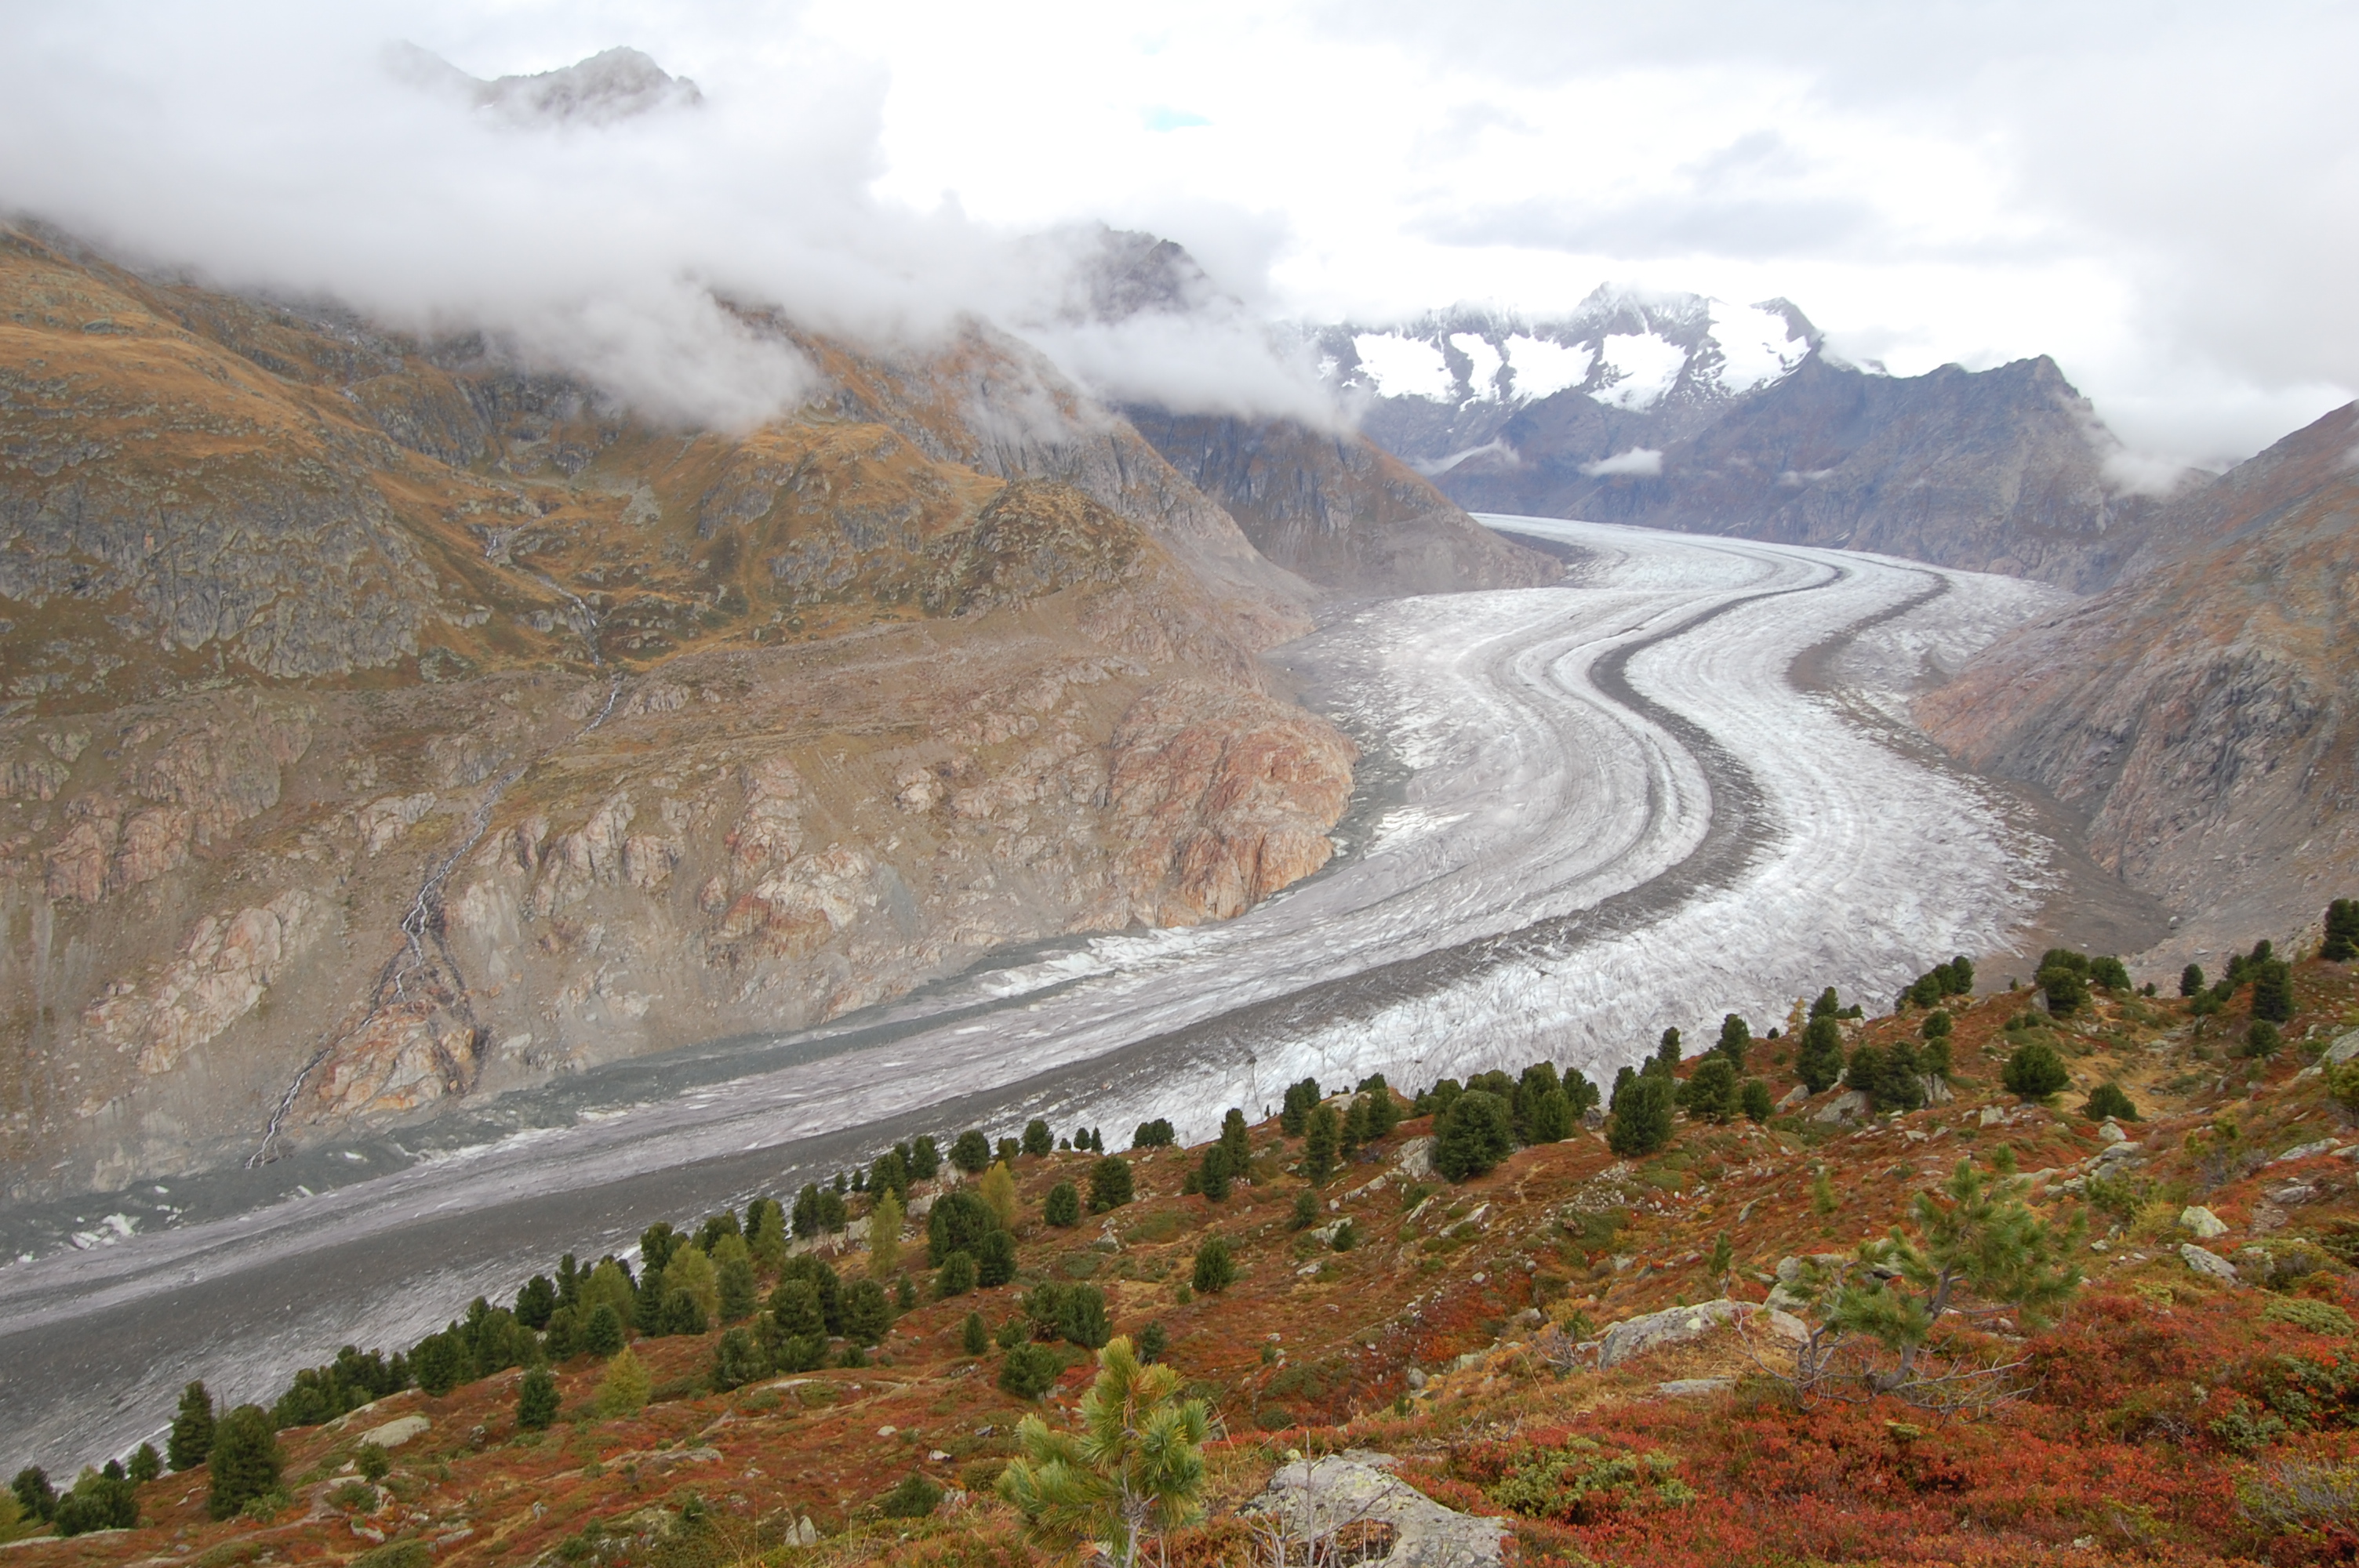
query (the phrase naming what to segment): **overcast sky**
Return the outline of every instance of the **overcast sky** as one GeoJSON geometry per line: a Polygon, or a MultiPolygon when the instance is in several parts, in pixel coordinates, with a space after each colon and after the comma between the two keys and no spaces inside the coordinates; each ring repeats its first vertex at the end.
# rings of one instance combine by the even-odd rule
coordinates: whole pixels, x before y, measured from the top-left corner
{"type": "Polygon", "coordinates": [[[1091,219],[1173,234],[1257,312],[1375,320],[1467,299],[1546,315],[1609,281],[1799,304],[1847,353],[1906,373],[2050,352],[2134,447],[2215,463],[2250,452],[2359,390],[2359,152],[2348,107],[2359,7],[2319,5],[1651,5],[1365,0],[1316,5],[906,3],[814,0],[805,5],[454,4],[42,6],[0,0],[0,201],[237,283],[332,290],[373,309],[511,324],[701,413],[758,406],[792,379],[734,345],[680,284],[691,276],[852,327],[1008,307],[1026,284],[1001,241],[1021,232],[1091,219]],[[601,131],[530,136],[471,121],[387,76],[380,50],[408,38],[481,77],[550,69],[614,44],[633,44],[703,87],[704,110],[601,131]]]}

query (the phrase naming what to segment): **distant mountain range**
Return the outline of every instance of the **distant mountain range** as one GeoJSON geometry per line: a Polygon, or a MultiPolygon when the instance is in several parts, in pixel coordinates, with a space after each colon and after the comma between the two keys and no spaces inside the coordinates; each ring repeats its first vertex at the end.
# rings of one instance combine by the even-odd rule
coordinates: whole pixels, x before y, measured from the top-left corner
{"type": "Polygon", "coordinates": [[[1841,361],[1800,310],[1781,298],[1745,307],[1696,296],[1601,288],[1567,319],[1534,320],[1462,308],[1386,328],[1341,324],[1308,329],[1325,381],[1360,411],[1362,430],[1469,510],[1581,518],[1877,551],[2034,578],[2085,592],[2113,581],[2133,552],[2157,498],[2142,492],[2120,443],[2045,355],[1979,373],[1951,366],[1909,378],[1841,361]]]}

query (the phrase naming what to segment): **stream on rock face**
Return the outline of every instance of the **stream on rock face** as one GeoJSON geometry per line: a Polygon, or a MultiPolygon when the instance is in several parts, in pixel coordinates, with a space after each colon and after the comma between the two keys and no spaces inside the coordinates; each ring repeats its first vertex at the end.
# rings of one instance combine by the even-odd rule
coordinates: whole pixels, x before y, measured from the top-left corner
{"type": "Polygon", "coordinates": [[[1209,1137],[1228,1105],[1258,1117],[1306,1073],[1332,1085],[1381,1070],[1397,1087],[1547,1057],[1604,1080],[1673,1024],[1700,1040],[1731,1010],[1766,1028],[1828,983],[1876,1007],[1932,960],[2002,949],[2056,900],[2060,846],[2008,791],[1950,769],[1905,721],[1914,685],[2060,600],[2044,586],[1869,556],[1542,519],[1486,519],[1568,546],[1576,564],[1561,586],[1410,599],[1356,607],[1271,656],[1369,752],[1330,868],[1223,925],[1041,942],[828,1026],[613,1063],[390,1135],[298,1151],[265,1166],[0,1214],[0,1244],[27,1260],[0,1271],[0,1424],[54,1472],[151,1436],[190,1377],[229,1400],[262,1399],[343,1344],[407,1345],[480,1293],[504,1296],[561,1253],[625,1252],[642,1227],[821,1178],[916,1131],[1015,1131],[1027,1117],[1102,1128],[1118,1149],[1139,1120],[1169,1116],[1185,1141],[1209,1137]]]}

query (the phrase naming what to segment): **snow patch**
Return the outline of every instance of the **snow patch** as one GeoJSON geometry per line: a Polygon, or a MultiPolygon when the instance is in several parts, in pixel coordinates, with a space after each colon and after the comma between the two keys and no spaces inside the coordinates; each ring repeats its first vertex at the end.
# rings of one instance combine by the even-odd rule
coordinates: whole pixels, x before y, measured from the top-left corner
{"type": "Polygon", "coordinates": [[[1808,355],[1809,344],[1794,337],[1783,314],[1757,307],[1732,307],[1714,299],[1710,302],[1710,332],[1723,355],[1718,379],[1723,389],[1733,395],[1747,392],[1787,374],[1808,355]]]}
{"type": "Polygon", "coordinates": [[[1362,372],[1374,384],[1381,396],[1419,396],[1437,401],[1454,401],[1457,383],[1436,344],[1392,333],[1364,333],[1353,339],[1362,372]]]}
{"type": "Polygon", "coordinates": [[[1580,472],[1590,477],[1633,476],[1639,477],[1658,477],[1663,470],[1663,453],[1658,449],[1632,448],[1596,461],[1581,465],[1580,472]]]}
{"type": "Polygon", "coordinates": [[[1515,395],[1527,400],[1541,399],[1583,384],[1595,359],[1592,348],[1582,344],[1565,344],[1530,336],[1517,335],[1507,338],[1506,347],[1515,395]]]}
{"type": "Polygon", "coordinates": [[[1656,333],[1610,334],[1603,340],[1600,363],[1606,374],[1606,384],[1592,395],[1599,402],[1633,412],[1651,408],[1671,389],[1687,361],[1686,350],[1656,333]]]}

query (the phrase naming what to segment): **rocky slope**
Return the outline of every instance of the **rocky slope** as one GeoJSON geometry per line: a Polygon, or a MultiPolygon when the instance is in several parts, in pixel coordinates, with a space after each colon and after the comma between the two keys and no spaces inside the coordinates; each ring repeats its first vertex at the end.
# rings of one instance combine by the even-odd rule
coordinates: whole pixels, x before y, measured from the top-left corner
{"type": "Polygon", "coordinates": [[[1742,311],[1690,297],[1652,297],[1601,291],[1568,321],[1530,325],[1474,314],[1438,319],[1391,333],[1331,329],[1318,336],[1339,384],[1369,398],[1363,427],[1384,447],[1417,465],[1455,503],[1481,511],[1589,519],[1898,554],[1951,566],[2033,577],[2082,592],[2105,585],[2122,572],[2156,503],[2128,490],[2108,467],[2120,447],[2046,357],[1974,373],[1951,365],[1919,377],[1897,378],[1832,359],[1804,317],[1783,300],[1742,311]]]}
{"type": "Polygon", "coordinates": [[[930,349],[863,350],[750,315],[748,328],[789,336],[825,371],[829,391],[796,415],[741,434],[658,427],[481,340],[417,342],[325,308],[292,309],[128,274],[53,235],[0,229],[0,1154],[13,1195],[122,1182],[255,1154],[266,1141],[378,1124],[614,1056],[829,1018],[962,966],[992,946],[1062,932],[1223,918],[1322,864],[1352,782],[1350,742],[1267,686],[1256,652],[1306,628],[1318,590],[1262,556],[1226,512],[1034,352],[981,325],[930,349]]]}
{"type": "Polygon", "coordinates": [[[1933,736],[1969,764],[2031,780],[2089,817],[2088,846],[2101,862],[2189,914],[2167,952],[2215,952],[2247,930],[2289,935],[2317,919],[2319,907],[2359,866],[2359,773],[2350,746],[2359,641],[2351,596],[2359,579],[2359,405],[2339,409],[2174,504],[2156,522],[2135,574],[2109,591],[1999,641],[1916,708],[1933,736]]]}
{"type": "MultiPolygon", "coordinates": [[[[1277,1562],[1278,1522],[1291,1527],[1290,1561],[1746,1565],[1761,1563],[2302,1563],[2347,1560],[2352,1313],[2359,1308],[2350,1113],[2310,1059],[2359,1051],[2359,993],[2347,966],[2299,965],[2290,1047],[2272,1060],[2223,1060],[2244,1011],[2202,1020],[2183,1002],[2102,990],[2071,1018],[2026,1011],[2020,992],[1959,1006],[1951,1071],[1931,1106],[1872,1117],[1793,1082],[1790,1041],[1756,1041],[1748,1058],[1788,1108],[1763,1124],[1681,1115],[1668,1147],[1620,1160],[1594,1129],[1521,1148],[1462,1184],[1435,1174],[1430,1122],[1413,1116],[1315,1184],[1301,1167],[1308,1145],[1272,1122],[1240,1130],[1249,1158],[1219,1201],[1185,1190],[1201,1150],[1130,1150],[1131,1200],[1061,1227],[1045,1217],[1057,1184],[1089,1187],[1093,1156],[1063,1151],[1012,1158],[1013,1281],[946,1296],[931,1291],[923,1214],[958,1177],[913,1188],[909,1226],[886,1253],[871,1247],[858,1193],[849,1231],[797,1241],[849,1289],[866,1279],[915,1287],[871,1351],[802,1372],[723,1375],[724,1324],[634,1339],[651,1390],[602,1410],[597,1356],[557,1354],[558,1412],[545,1431],[523,1426],[516,1367],[282,1429],[283,1492],[225,1521],[208,1517],[206,1467],[142,1484],[137,1529],[24,1541],[11,1560],[53,1568],[158,1562],[404,1563],[726,1563],[759,1552],[788,1563],[1060,1563],[1071,1553],[1025,1531],[994,1487],[1028,1417],[1071,1431],[1096,1367],[1079,1338],[1158,1336],[1161,1357],[1214,1412],[1199,1518],[1175,1523],[1152,1560],[1192,1566],[1277,1562]],[[1971,1268],[1924,1354],[1966,1368],[1957,1385],[1879,1394],[1860,1382],[1859,1340],[1828,1336],[1829,1379],[1798,1397],[1793,1336],[1825,1321],[1801,1296],[1802,1270],[1952,1207],[1941,1189],[1958,1168],[2023,1173],[2015,1191],[2066,1246],[2076,1281],[2039,1320],[1980,1297],[1971,1268]],[[2072,1086],[2043,1105],[2003,1089],[2004,1063],[2028,1044],[2060,1053],[2072,1086]],[[1061,1334],[1049,1296],[1082,1286],[1103,1306],[1104,1329],[1061,1334]],[[2136,1101],[2125,1122],[2085,1115],[2084,1092],[2112,1082],[2136,1101]],[[1193,1288],[1195,1259],[1217,1238],[1234,1273],[1220,1289],[1193,1288]],[[1017,1348],[1048,1364],[1038,1397],[1007,1388],[1017,1348]],[[363,1479],[370,1444],[391,1473],[363,1479]]],[[[126,1449],[167,1422],[179,1379],[201,1375],[217,1400],[269,1403],[288,1380],[223,1363],[173,1368],[162,1396],[116,1433],[126,1449]]],[[[1918,1033],[1919,1014],[1843,1024],[1853,1044],[1887,1046],[1918,1033]]],[[[668,1216],[725,1257],[739,1223],[668,1216]]],[[[77,1454],[17,1451],[65,1485],[77,1454]]],[[[549,1236],[550,1259],[628,1240],[549,1236]]],[[[665,1272],[715,1298],[712,1266],[665,1272]]],[[[759,1313],[737,1319],[738,1344],[766,1332],[759,1313]]],[[[523,1281],[478,1281],[501,1304],[523,1281]]]]}

